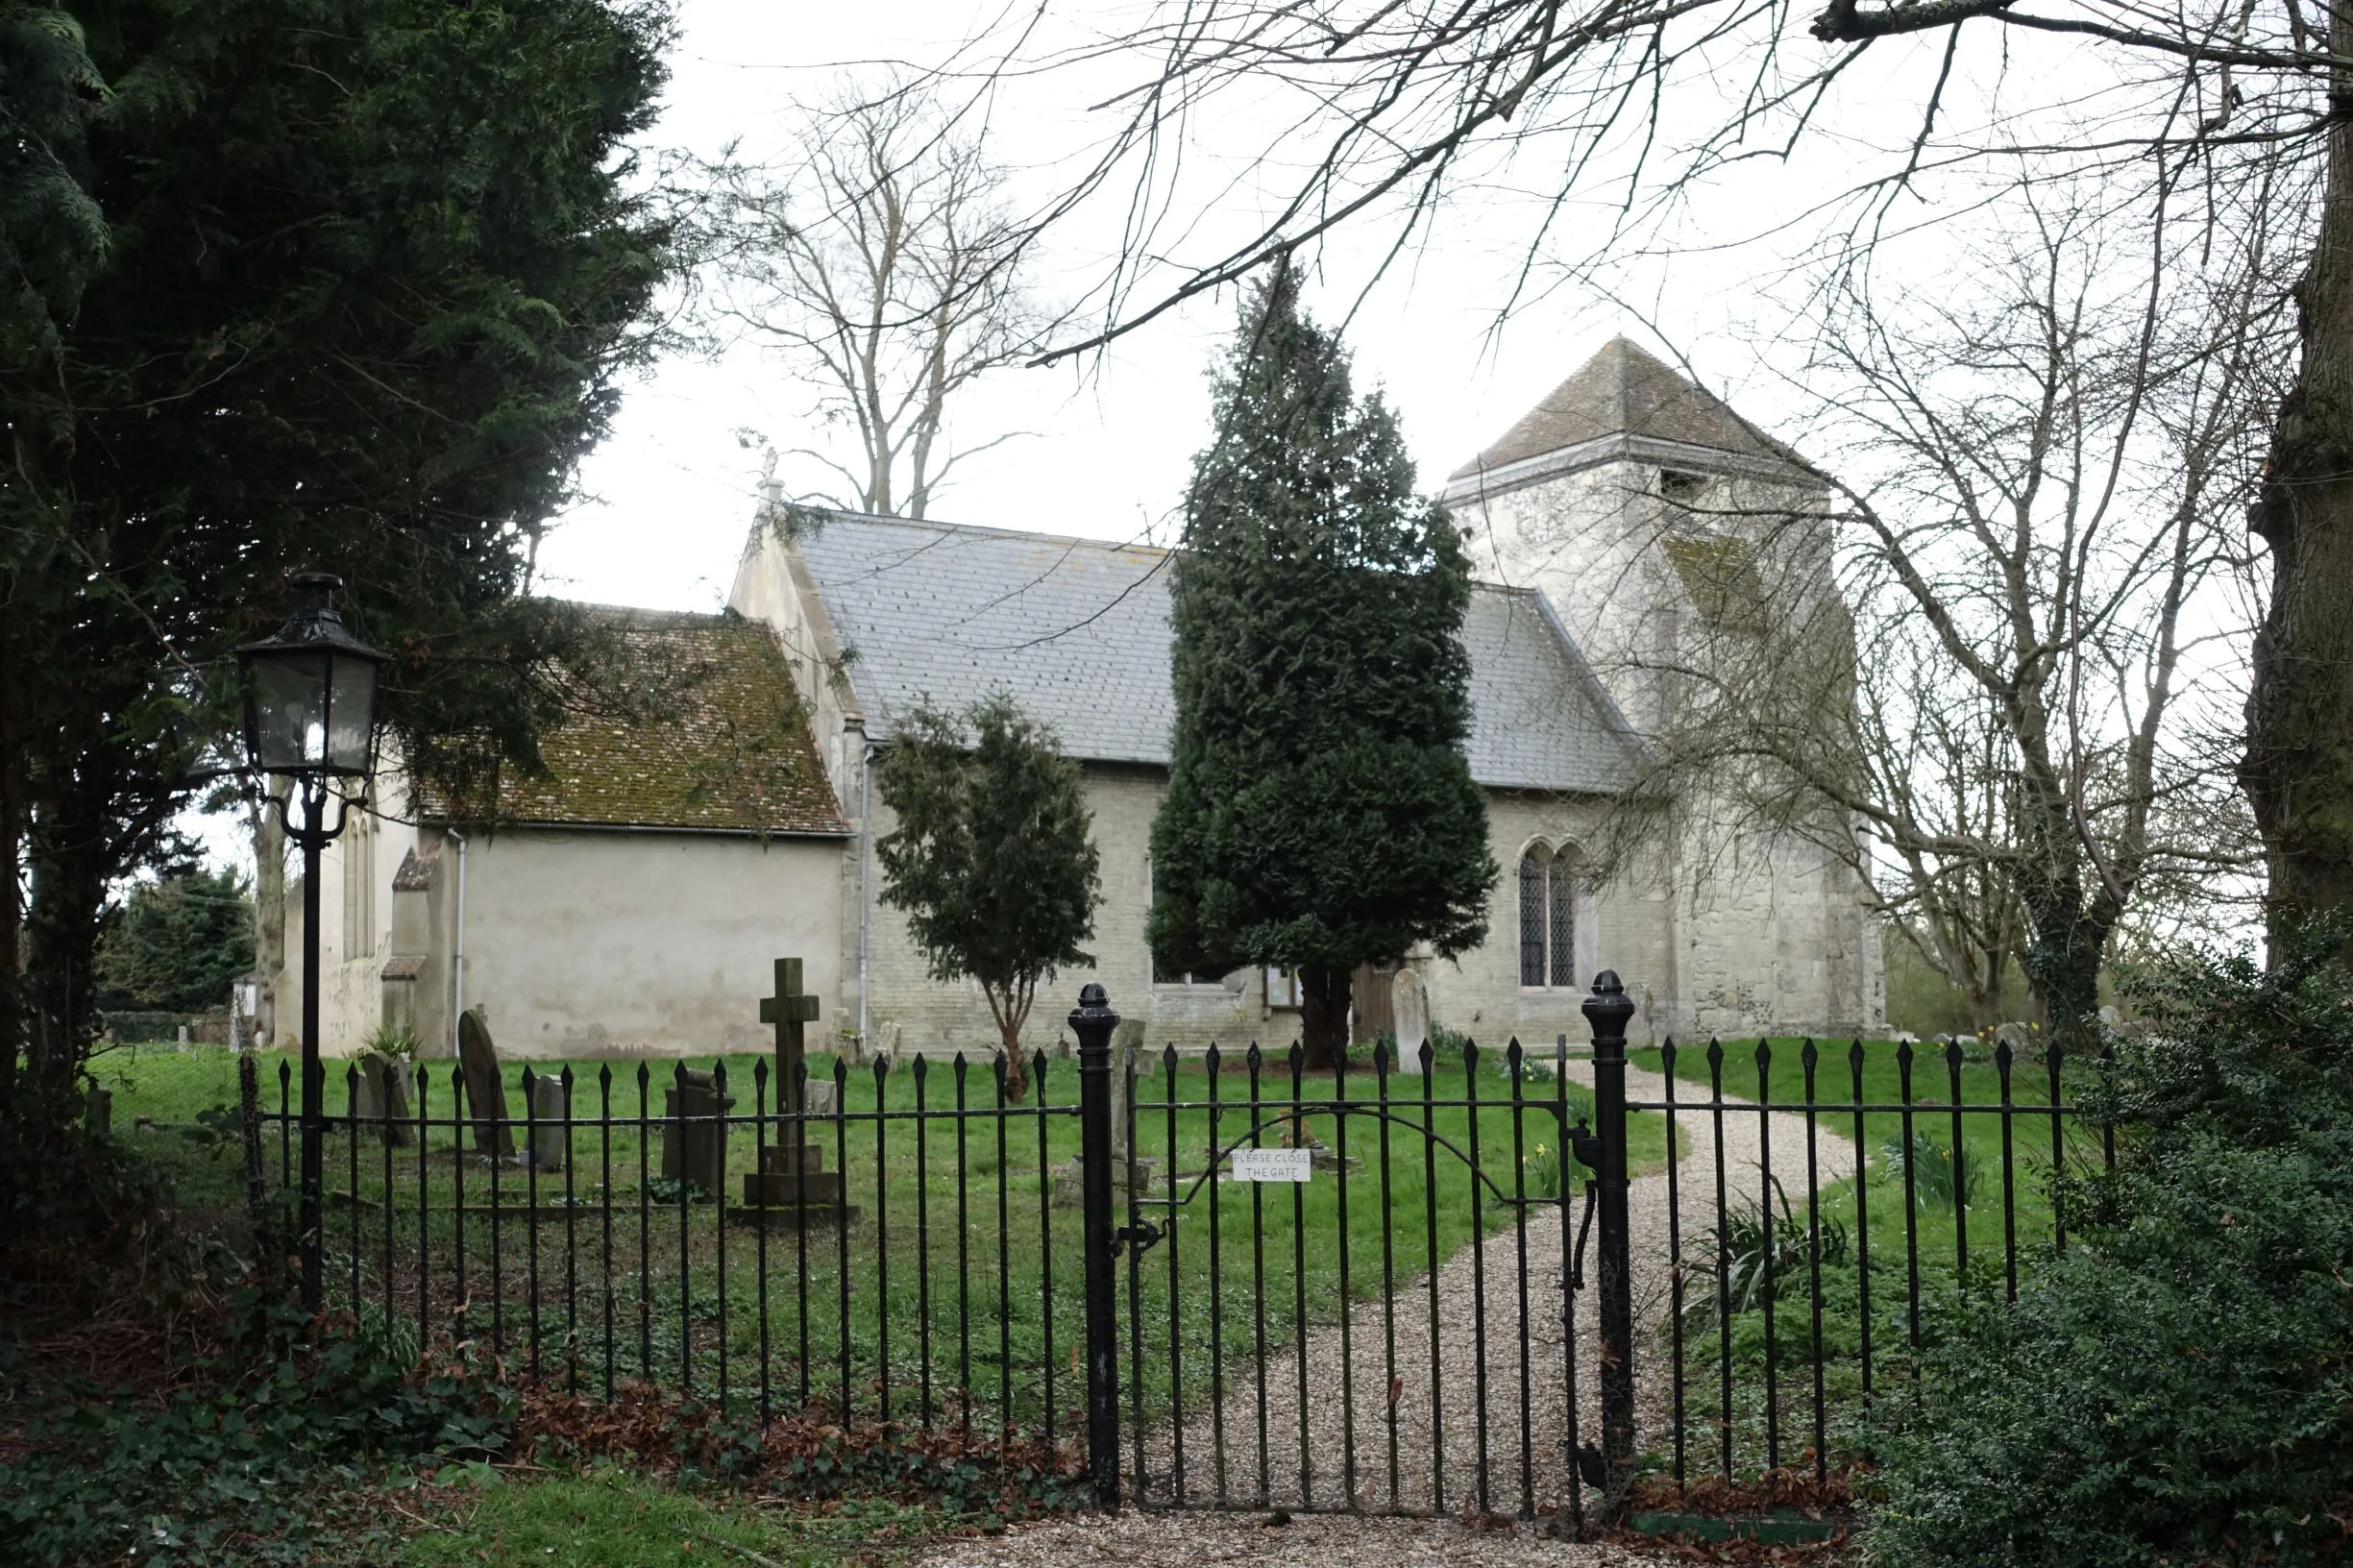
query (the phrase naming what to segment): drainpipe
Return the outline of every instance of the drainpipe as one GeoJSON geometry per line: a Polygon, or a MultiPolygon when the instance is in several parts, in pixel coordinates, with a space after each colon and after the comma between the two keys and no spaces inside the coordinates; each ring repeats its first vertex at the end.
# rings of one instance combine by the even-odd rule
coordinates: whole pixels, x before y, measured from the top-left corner
{"type": "Polygon", "coordinates": [[[863,743],[861,789],[858,966],[860,995],[858,1014],[858,1039],[860,1052],[867,1052],[869,1046],[868,965],[869,938],[870,927],[870,848],[871,766],[874,748],[870,740],[863,743]]]}
{"type": "Polygon", "coordinates": [[[445,828],[445,835],[457,845],[454,934],[453,965],[453,1010],[451,1025],[453,1060],[458,1059],[459,1028],[464,1007],[464,962],[466,855],[467,841],[464,835],[453,828],[445,828]]]}

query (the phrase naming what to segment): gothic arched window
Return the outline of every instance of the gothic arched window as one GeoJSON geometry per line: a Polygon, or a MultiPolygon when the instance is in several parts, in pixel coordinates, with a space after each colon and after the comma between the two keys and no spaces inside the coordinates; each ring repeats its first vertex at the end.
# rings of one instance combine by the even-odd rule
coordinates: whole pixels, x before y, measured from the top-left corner
{"type": "Polygon", "coordinates": [[[1518,870],[1519,912],[1519,982],[1525,988],[1575,988],[1576,862],[1566,850],[1556,852],[1540,841],[1524,851],[1518,870]]]}
{"type": "Polygon", "coordinates": [[[1545,930],[1547,923],[1546,891],[1548,851],[1540,845],[1524,851],[1519,867],[1519,901],[1520,984],[1524,987],[1542,987],[1546,982],[1545,930]]]}

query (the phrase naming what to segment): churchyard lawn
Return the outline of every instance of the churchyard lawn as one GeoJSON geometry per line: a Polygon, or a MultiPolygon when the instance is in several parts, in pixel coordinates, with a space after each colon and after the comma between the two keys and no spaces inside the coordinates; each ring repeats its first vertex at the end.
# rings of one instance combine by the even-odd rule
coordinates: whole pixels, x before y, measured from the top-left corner
{"type": "MultiPolygon", "coordinates": [[[[1067,1433],[1079,1399],[1080,1211],[1054,1200],[1080,1138],[1074,1104],[1076,1063],[1055,1060],[1009,1117],[968,1116],[959,1152],[952,1066],[930,1062],[921,1088],[925,1119],[857,1120],[882,1103],[895,1116],[917,1108],[913,1068],[847,1074],[847,1119],[815,1127],[826,1169],[846,1169],[846,1199],[860,1213],[847,1231],[758,1224],[739,1200],[756,1158],[754,1126],[739,1123],[728,1139],[725,1211],[661,1178],[663,1063],[530,1063],[533,1073],[574,1073],[572,1160],[562,1173],[507,1165],[495,1172],[473,1154],[458,1166],[447,1126],[432,1127],[425,1152],[334,1132],[326,1149],[330,1293],[413,1344],[422,1285],[427,1328],[487,1340],[513,1363],[595,1388],[638,1376],[724,1400],[739,1414],[837,1400],[846,1384],[855,1413],[931,1423],[963,1418],[957,1389],[970,1389],[972,1423],[1067,1433]],[[421,1214],[429,1267],[416,1264],[421,1214]],[[464,1276],[458,1277],[461,1174],[464,1276]]],[[[1304,1186],[1198,1185],[1210,1147],[1207,1112],[1179,1111],[1174,1121],[1180,1219],[1133,1276],[1145,1350],[1135,1365],[1147,1413],[1204,1399],[1214,1347],[1229,1379],[1254,1357],[1261,1319],[1270,1354],[1341,1314],[1340,1207],[1347,1213],[1346,1296],[1363,1302],[1404,1288],[1468,1243],[1475,1223],[1466,1165],[1440,1150],[1426,1189],[1419,1078],[1393,1077],[1390,1166],[1384,1182],[1374,1117],[1349,1117],[1349,1170],[1321,1169],[1304,1186]],[[1209,1236],[1211,1204],[1218,1208],[1214,1290],[1209,1236]]],[[[183,1202],[226,1211],[244,1202],[234,1125],[235,1062],[230,1051],[140,1051],[99,1058],[119,1136],[174,1166],[183,1202]]],[[[1517,1152],[1509,1104],[1482,1105],[1477,1137],[1488,1188],[1479,1217],[1489,1234],[1507,1231],[1512,1208],[1495,1193],[1548,1197],[1561,1178],[1554,1082],[1543,1069],[1524,1079],[1517,1152]]],[[[1144,1076],[1138,1090],[1138,1153],[1156,1162],[1142,1217],[1165,1224],[1169,1165],[1165,1070],[1144,1076]]],[[[1635,1117],[1632,1154],[1636,1175],[1664,1164],[1664,1119],[1635,1117]]],[[[723,1058],[736,1117],[753,1115],[756,1055],[723,1058]]],[[[295,1168],[293,1140],[265,1124],[265,1177],[279,1188],[295,1168]]],[[[1499,1053],[1480,1053],[1478,1099],[1508,1102],[1512,1087],[1499,1053]]],[[[427,1115],[447,1118],[453,1062],[425,1064],[427,1115]]],[[[1176,1064],[1174,1098],[1203,1101],[1211,1085],[1200,1058],[1176,1064]]],[[[1463,1099],[1474,1079],[1458,1064],[1432,1075],[1433,1099],[1463,1099]]],[[[994,1105],[987,1059],[967,1067],[966,1105],[994,1105]]],[[[1249,1081],[1231,1057],[1216,1088],[1221,1105],[1247,1103],[1249,1081]]],[[[1467,1150],[1471,1113],[1439,1108],[1438,1136],[1467,1150]]],[[[1267,1107],[1288,1096],[1288,1066],[1268,1058],[1260,1089],[1267,1107]]],[[[282,1055],[261,1054],[265,1110],[280,1106],[282,1055]]],[[[338,1118],[349,1104],[340,1064],[331,1064],[325,1107],[338,1118]]],[[[1376,1097],[1374,1074],[1360,1069],[1344,1081],[1351,1102],[1376,1097]]],[[[1220,1111],[1221,1142],[1247,1135],[1248,1115],[1220,1111]]],[[[519,1117],[524,1064],[502,1066],[519,1117]]],[[[1569,1119],[1590,1113],[1587,1091],[1568,1086],[1569,1119]]],[[[1281,1143],[1280,1117],[1261,1110],[1263,1141],[1281,1143]]],[[[1330,1076],[1304,1087],[1310,1100],[1337,1093],[1330,1076]]],[[[1310,1118],[1314,1137],[1338,1141],[1329,1115],[1310,1118]]],[[[1531,1223],[1557,1225],[1558,1209],[1541,1204],[1531,1223]]],[[[830,1078],[834,1062],[813,1055],[812,1078],[830,1078]]]]}

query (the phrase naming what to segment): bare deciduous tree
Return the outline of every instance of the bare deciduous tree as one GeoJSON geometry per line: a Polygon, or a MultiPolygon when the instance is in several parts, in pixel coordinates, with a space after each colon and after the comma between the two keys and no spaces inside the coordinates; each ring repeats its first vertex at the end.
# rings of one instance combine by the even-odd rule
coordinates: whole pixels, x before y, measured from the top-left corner
{"type": "MultiPolygon", "coordinates": [[[[2269,207],[2299,226],[2301,365],[2277,415],[2254,526],[2272,551],[2269,602],[2256,640],[2241,776],[2264,834],[2275,907],[2296,914],[2353,900],[2353,116],[2332,108],[2353,93],[2353,7],[2308,9],[2297,0],[2218,0],[2208,7],[2154,8],[2130,0],[1831,0],[1820,9],[1772,0],[1242,0],[1213,7],[1165,0],[1118,37],[1078,45],[1058,58],[1092,68],[1122,51],[1143,64],[1129,88],[1101,101],[1110,133],[1064,202],[1070,208],[1108,189],[1123,208],[1126,242],[1096,329],[1057,346],[1080,352],[1360,222],[1386,228],[1391,257],[1434,221],[1449,189],[1472,177],[1535,195],[1530,256],[1566,227],[1567,212],[1615,211],[1575,243],[1592,256],[1742,159],[1789,158],[1851,81],[1870,80],[1841,145],[1855,154],[1852,182],[1824,194],[1826,207],[1847,200],[1849,255],[1868,255],[1897,197],[1959,165],[1993,159],[2038,173],[2096,171],[2112,184],[2111,205],[2171,217],[2187,207],[2209,237],[2269,207]],[[1273,126],[1251,176],[1269,192],[1240,232],[1198,223],[1177,152],[1225,103],[1245,104],[1273,126]],[[1887,88],[1918,94],[1889,122],[1887,88]]],[[[2200,264],[2197,234],[2160,244],[2158,269],[2200,264]]],[[[1039,34],[1025,10],[1016,52],[1039,34]]]]}
{"type": "Polygon", "coordinates": [[[2081,1044],[2111,940],[2145,891],[2245,870],[2255,852],[2228,772],[2196,738],[2198,682],[2234,679],[2238,671],[2201,651],[2245,633],[2216,588],[2233,569],[2285,345],[2245,330],[2275,282],[2255,247],[2221,298],[2120,297],[2101,244],[2077,229],[2074,214],[2045,219],[1951,296],[1883,306],[1855,279],[1826,318],[1806,380],[1849,434],[1835,453],[1827,519],[1694,501],[1665,520],[1670,549],[1763,572],[1762,594],[1726,582],[1727,602],[1770,601],[1772,625],[1703,613],[1665,650],[1661,673],[1679,695],[1659,736],[1661,767],[1704,774],[1751,820],[1811,835],[1867,874],[1930,962],[1963,989],[1979,1022],[1998,1004],[2001,972],[2015,956],[2063,1041],[2081,1044]],[[1802,559],[1826,530],[1834,541],[1834,578],[1808,579],[1802,559]]]}
{"type": "Polygon", "coordinates": [[[1011,437],[1005,434],[955,451],[944,428],[950,400],[978,377],[1028,357],[1058,321],[1037,304],[1022,276],[1034,232],[1016,221],[1004,200],[1004,172],[986,158],[980,140],[921,88],[894,84],[877,92],[844,91],[797,110],[798,159],[779,169],[725,161],[709,171],[716,190],[710,242],[718,277],[707,309],[717,321],[773,352],[821,391],[815,412],[826,426],[855,432],[854,458],[836,450],[792,449],[832,470],[844,488],[807,498],[850,509],[920,518],[958,463],[1011,437]]]}

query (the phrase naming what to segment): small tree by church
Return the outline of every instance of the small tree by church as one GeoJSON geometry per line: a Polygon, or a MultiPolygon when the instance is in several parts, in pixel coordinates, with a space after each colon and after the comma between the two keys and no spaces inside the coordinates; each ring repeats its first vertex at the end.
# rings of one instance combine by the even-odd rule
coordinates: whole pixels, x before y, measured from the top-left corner
{"type": "Polygon", "coordinates": [[[1450,957],[1483,942],[1496,867],[1488,849],[1485,802],[1460,748],[1469,727],[1468,658],[1458,636],[1471,590],[1461,541],[1445,510],[1414,494],[1414,474],[1393,413],[1378,395],[1356,398],[1343,347],[1299,312],[1297,275],[1286,267],[1252,293],[1214,385],[1214,441],[1196,457],[1171,597],[1175,725],[1171,778],[1153,828],[1152,948],[1163,971],[1218,972],[1250,964],[1294,968],[1301,979],[1305,1055],[1310,1067],[1329,1067],[1347,1041],[1350,974],[1360,964],[1396,960],[1420,942],[1450,957]]]}
{"type": "Polygon", "coordinates": [[[1100,890],[1100,861],[1075,764],[1064,756],[1052,732],[1030,720],[1002,693],[954,717],[919,707],[904,719],[877,766],[874,782],[897,821],[873,846],[884,873],[881,901],[906,913],[911,935],[936,979],[977,981],[988,1000],[1008,1062],[1008,1094],[1018,1100],[1027,1090],[1019,1039],[1040,985],[1064,967],[1093,962],[1079,944],[1091,939],[1100,890]]]}

